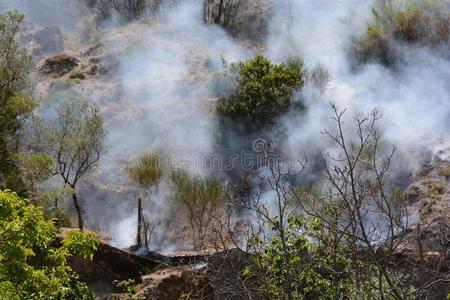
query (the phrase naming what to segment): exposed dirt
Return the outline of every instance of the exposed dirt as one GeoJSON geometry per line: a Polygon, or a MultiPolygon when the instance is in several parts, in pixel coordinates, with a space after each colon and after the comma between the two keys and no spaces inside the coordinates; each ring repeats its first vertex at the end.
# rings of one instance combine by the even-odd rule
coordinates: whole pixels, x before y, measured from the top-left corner
{"type": "Polygon", "coordinates": [[[143,276],[142,289],[135,295],[147,299],[178,299],[185,297],[188,299],[213,299],[213,290],[209,284],[209,280],[205,273],[206,268],[197,269],[186,267],[164,267],[157,271],[148,275],[143,276]]]}
{"type": "MultiPolygon", "coordinates": [[[[102,297],[110,295],[111,293],[122,292],[112,283],[116,280],[120,281],[131,279],[140,284],[142,275],[150,273],[160,267],[160,263],[111,246],[106,243],[106,236],[101,233],[100,238],[101,242],[94,256],[93,261],[89,261],[78,257],[73,257],[69,258],[69,263],[74,270],[79,274],[81,280],[87,283],[89,287],[97,296],[102,297]]],[[[63,238],[69,229],[62,229],[57,238],[63,238]]]]}

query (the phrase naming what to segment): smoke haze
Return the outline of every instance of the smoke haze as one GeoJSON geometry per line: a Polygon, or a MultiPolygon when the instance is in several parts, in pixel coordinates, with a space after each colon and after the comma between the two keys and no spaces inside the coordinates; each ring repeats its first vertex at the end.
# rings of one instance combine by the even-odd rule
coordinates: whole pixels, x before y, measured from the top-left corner
{"type": "MultiPolygon", "coordinates": [[[[331,147],[326,138],[319,134],[322,130],[331,126],[329,102],[335,102],[340,109],[349,108],[347,124],[355,114],[377,108],[384,112],[382,123],[386,139],[400,148],[401,153],[416,153],[433,152],[447,146],[450,136],[450,60],[446,49],[409,48],[395,70],[376,64],[368,64],[357,70],[353,69],[347,52],[352,35],[363,32],[371,13],[372,1],[272,0],[273,13],[269,23],[269,34],[263,47],[254,47],[245,42],[234,39],[217,25],[205,25],[202,20],[200,1],[185,0],[163,17],[153,17],[122,26],[116,25],[100,29],[99,34],[103,36],[102,51],[118,65],[113,75],[105,79],[92,79],[93,83],[81,83],[76,92],[99,104],[104,113],[108,132],[108,142],[111,146],[96,177],[103,189],[95,192],[87,188],[83,195],[83,204],[88,223],[112,234],[116,246],[127,247],[134,241],[136,224],[135,199],[137,195],[122,174],[123,161],[130,159],[140,152],[148,149],[161,151],[182,161],[194,172],[203,173],[194,162],[214,153],[215,104],[209,86],[212,74],[221,68],[223,61],[230,62],[249,59],[259,51],[277,63],[291,55],[302,55],[309,70],[319,63],[328,70],[332,78],[324,93],[318,93],[313,86],[307,85],[297,100],[303,102],[307,108],[302,114],[288,113],[279,120],[287,130],[287,136],[280,147],[290,155],[304,154],[310,157],[331,147]]],[[[41,26],[57,24],[67,30],[74,30],[81,7],[75,11],[73,1],[54,0],[38,1],[11,1],[11,6],[23,10],[31,20],[41,26]]],[[[158,249],[171,249],[169,215],[169,184],[166,178],[145,204],[150,218],[160,223],[153,239],[159,240],[158,249]]],[[[413,172],[418,166],[418,160],[408,160],[408,167],[413,172]]]]}

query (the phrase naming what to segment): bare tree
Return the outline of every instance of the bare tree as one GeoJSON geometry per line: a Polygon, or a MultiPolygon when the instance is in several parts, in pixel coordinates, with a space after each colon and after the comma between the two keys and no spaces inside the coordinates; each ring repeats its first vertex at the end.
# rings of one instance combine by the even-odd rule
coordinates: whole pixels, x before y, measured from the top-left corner
{"type": "Polygon", "coordinates": [[[126,21],[130,21],[144,16],[150,13],[155,13],[164,6],[169,7],[174,4],[177,0],[100,0],[93,2],[90,0],[85,0],[97,12],[98,16],[102,19],[106,19],[116,15],[122,19],[126,21]]]}
{"type": "MultiPolygon", "coordinates": [[[[408,299],[438,294],[438,289],[449,282],[447,254],[450,246],[448,224],[432,224],[440,229],[429,229],[440,234],[433,243],[441,247],[439,253],[425,253],[425,239],[427,228],[418,227],[416,235],[410,228],[409,217],[405,195],[393,183],[391,172],[396,148],[387,146],[377,125],[382,116],[377,110],[356,118],[348,127],[344,120],[345,110],[341,111],[332,105],[333,118],[335,127],[322,133],[332,142],[327,153],[323,153],[321,169],[309,170],[304,160],[295,166],[292,161],[267,159],[265,165],[254,177],[259,179],[259,186],[253,186],[251,196],[243,201],[227,194],[230,205],[242,217],[248,214],[250,226],[239,226],[246,234],[236,234],[236,221],[230,221],[231,212],[218,237],[217,247],[221,260],[211,262],[212,281],[215,289],[244,299],[264,298],[268,291],[264,279],[270,276],[275,281],[268,281],[267,285],[275,284],[278,291],[288,300],[298,296],[340,299],[408,299]],[[305,235],[314,245],[308,255],[294,247],[296,240],[304,241],[305,235]],[[308,294],[323,279],[334,291],[321,294],[320,289],[308,294]],[[245,261],[234,262],[231,254],[233,247],[248,255],[245,261]],[[299,216],[309,225],[292,230],[290,220],[299,216]],[[299,274],[304,272],[321,279],[316,282],[304,282],[299,274]],[[314,182],[301,180],[307,171],[316,173],[314,182]],[[417,256],[405,250],[411,243],[417,247],[417,256]],[[261,269],[254,268],[244,277],[245,265],[256,265],[261,269]],[[234,278],[224,283],[222,274],[225,270],[231,274],[226,278],[234,278]],[[266,261],[260,263],[256,260],[268,258],[269,266],[266,261]],[[277,244],[273,247],[274,237],[277,244]]],[[[430,244],[430,236],[426,242],[430,244]]]]}
{"type": "Polygon", "coordinates": [[[221,182],[214,178],[196,178],[185,171],[181,170],[174,170],[171,175],[171,179],[175,186],[174,199],[176,204],[189,224],[191,228],[194,250],[201,250],[205,244],[208,235],[214,222],[218,220],[219,216],[219,209],[223,204],[224,194],[221,182]]]}
{"type": "Polygon", "coordinates": [[[205,23],[209,24],[211,23],[220,25],[226,27],[232,24],[236,19],[242,0],[203,0],[203,15],[205,23]]]}

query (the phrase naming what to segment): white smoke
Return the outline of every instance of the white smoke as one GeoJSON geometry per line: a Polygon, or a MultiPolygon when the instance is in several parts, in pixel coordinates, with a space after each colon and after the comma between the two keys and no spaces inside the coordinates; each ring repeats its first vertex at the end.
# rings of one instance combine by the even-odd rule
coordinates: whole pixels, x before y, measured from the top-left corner
{"type": "Polygon", "coordinates": [[[274,60],[280,60],[289,55],[302,53],[308,66],[320,63],[328,69],[332,76],[332,82],[321,99],[305,99],[308,109],[305,114],[294,118],[288,116],[285,120],[289,133],[286,145],[293,152],[303,151],[307,153],[312,144],[323,143],[318,137],[322,129],[329,127],[330,119],[329,102],[335,102],[340,109],[347,108],[350,122],[352,115],[359,111],[368,111],[376,108],[382,111],[384,115],[382,122],[385,137],[402,150],[415,151],[419,148],[427,148],[434,152],[439,144],[450,138],[450,107],[448,103],[450,96],[450,61],[444,57],[440,51],[422,48],[409,47],[398,68],[390,69],[378,64],[369,64],[356,71],[352,70],[350,59],[347,52],[352,34],[356,34],[363,31],[370,17],[370,11],[374,1],[319,1],[297,0],[276,2],[285,5],[276,5],[276,13],[272,22],[271,35],[268,40],[267,55],[274,60]]]}
{"type": "MultiPolygon", "coordinates": [[[[209,82],[213,72],[219,69],[224,61],[230,62],[249,59],[257,52],[247,43],[231,38],[222,28],[215,25],[205,25],[201,19],[201,1],[185,0],[162,17],[152,17],[126,25],[110,27],[102,30],[102,52],[118,61],[118,69],[111,76],[91,87],[88,78],[77,90],[87,98],[100,104],[105,113],[110,149],[103,161],[97,177],[107,192],[94,194],[87,191],[82,199],[85,212],[99,229],[111,232],[117,246],[128,246],[135,238],[136,207],[134,195],[124,179],[121,162],[130,159],[138,153],[149,149],[162,151],[180,161],[193,171],[202,172],[198,162],[214,151],[214,117],[215,99],[209,95],[209,82]],[[99,93],[97,87],[103,87],[107,92],[99,93]]],[[[332,1],[322,0],[272,0],[273,12],[269,27],[269,35],[261,52],[278,63],[290,55],[303,55],[308,69],[319,63],[331,73],[332,81],[323,94],[317,97],[305,91],[300,97],[307,108],[302,114],[288,114],[281,119],[287,130],[287,136],[282,146],[284,151],[292,155],[304,154],[311,155],[330,146],[326,138],[319,135],[322,130],[331,126],[329,102],[333,101],[341,108],[349,108],[348,115],[377,108],[384,112],[383,125],[385,137],[404,152],[421,148],[434,151],[450,138],[450,61],[438,51],[425,48],[410,48],[395,71],[376,64],[369,64],[356,71],[352,70],[347,50],[352,35],[363,32],[369,17],[373,1],[349,0],[332,1]]],[[[74,1],[53,0],[37,1],[16,0],[10,2],[11,6],[21,9],[40,26],[56,25],[75,29],[80,9],[72,10],[74,1]]],[[[169,195],[166,181],[146,205],[153,208],[147,213],[157,222],[167,222],[169,195]]],[[[156,240],[169,235],[170,226],[159,226],[156,240]]],[[[168,238],[160,244],[164,248],[173,247],[168,238]]],[[[411,161],[411,169],[417,168],[416,161],[411,161]]]]}

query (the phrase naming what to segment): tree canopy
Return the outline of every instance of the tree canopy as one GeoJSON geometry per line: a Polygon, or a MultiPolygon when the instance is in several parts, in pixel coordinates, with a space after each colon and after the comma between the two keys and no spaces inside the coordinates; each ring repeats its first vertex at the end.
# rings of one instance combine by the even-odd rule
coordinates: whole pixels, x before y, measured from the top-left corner
{"type": "Polygon", "coordinates": [[[22,192],[24,186],[21,180],[20,174],[17,163],[16,155],[19,150],[19,132],[23,125],[24,121],[36,107],[36,102],[25,93],[28,83],[28,78],[33,66],[32,59],[16,40],[16,36],[19,30],[20,24],[24,21],[24,16],[17,12],[9,12],[0,15],[0,162],[0,188],[10,188],[22,192]]]}
{"type": "Polygon", "coordinates": [[[258,55],[253,59],[245,63],[236,64],[232,65],[228,71],[219,75],[215,80],[226,81],[225,83],[220,83],[221,87],[227,86],[218,90],[219,100],[218,111],[227,116],[236,119],[258,123],[268,123],[290,108],[292,95],[300,89],[304,82],[304,76],[303,63],[300,58],[290,58],[284,63],[278,65],[274,64],[262,56],[258,55]]]}

